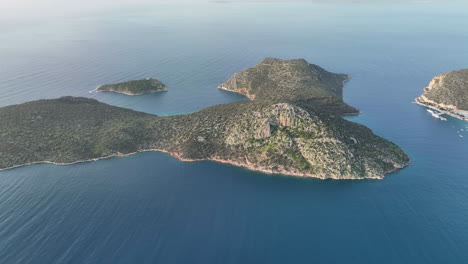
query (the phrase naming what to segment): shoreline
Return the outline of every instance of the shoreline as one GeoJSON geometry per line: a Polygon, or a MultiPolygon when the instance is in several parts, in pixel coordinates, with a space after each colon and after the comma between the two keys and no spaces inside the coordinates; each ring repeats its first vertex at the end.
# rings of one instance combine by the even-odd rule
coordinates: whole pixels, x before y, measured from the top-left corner
{"type": "Polygon", "coordinates": [[[244,89],[246,93],[244,93],[241,91],[237,91],[231,90],[225,87],[220,85],[219,87],[218,85],[218,89],[229,92],[245,96],[246,97],[251,101],[255,100],[255,96],[251,95],[248,93],[246,88],[242,88],[243,91],[244,89]]]}
{"type": "Polygon", "coordinates": [[[463,121],[468,121],[468,117],[464,117],[456,113],[451,112],[454,111],[466,112],[467,111],[455,109],[453,110],[448,110],[445,108],[439,108],[438,106],[432,105],[423,101],[419,101],[418,99],[419,97],[415,99],[415,100],[413,103],[441,112],[443,114],[445,114],[453,117],[463,121]]]}
{"type": "Polygon", "coordinates": [[[234,166],[250,170],[251,171],[263,173],[273,175],[280,175],[296,177],[305,177],[318,179],[323,180],[331,179],[332,180],[383,180],[386,174],[397,172],[410,164],[400,167],[396,167],[393,170],[384,172],[382,176],[375,176],[363,178],[345,177],[341,178],[325,177],[320,177],[312,174],[302,173],[298,173],[283,171],[274,171],[265,169],[261,169],[237,162],[219,159],[217,158],[195,159],[187,159],[180,156],[180,154],[160,149],[148,149],[144,150],[140,150],[135,152],[129,153],[124,154],[119,152],[117,153],[102,157],[92,159],[73,161],[75,162],[64,163],[48,161],[39,161],[21,164],[5,168],[0,168],[0,171],[4,171],[27,166],[31,165],[42,164],[51,164],[57,166],[65,166],[88,162],[103,160],[113,158],[120,158],[129,156],[141,153],[150,152],[158,152],[168,154],[183,162],[188,162],[211,161],[234,166]]]}

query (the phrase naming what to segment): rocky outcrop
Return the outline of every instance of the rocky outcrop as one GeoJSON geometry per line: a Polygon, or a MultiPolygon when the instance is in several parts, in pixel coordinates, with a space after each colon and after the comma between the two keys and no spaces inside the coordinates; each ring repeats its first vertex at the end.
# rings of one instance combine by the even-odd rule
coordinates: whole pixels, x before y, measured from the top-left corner
{"type": "Polygon", "coordinates": [[[424,89],[424,93],[420,97],[416,98],[416,103],[429,107],[463,120],[468,120],[468,69],[464,69],[445,73],[437,76],[430,82],[429,86],[424,89]]]}
{"type": "Polygon", "coordinates": [[[322,178],[345,179],[382,178],[385,174],[406,166],[410,160],[402,150],[392,143],[374,135],[370,130],[364,127],[327,114],[312,112],[291,104],[280,103],[263,107],[261,111],[255,111],[255,115],[251,115],[247,112],[227,130],[225,143],[232,149],[241,150],[242,156],[228,159],[238,164],[243,163],[255,164],[255,168],[262,171],[322,178]],[[268,130],[268,136],[256,137],[258,130],[268,130]]]}

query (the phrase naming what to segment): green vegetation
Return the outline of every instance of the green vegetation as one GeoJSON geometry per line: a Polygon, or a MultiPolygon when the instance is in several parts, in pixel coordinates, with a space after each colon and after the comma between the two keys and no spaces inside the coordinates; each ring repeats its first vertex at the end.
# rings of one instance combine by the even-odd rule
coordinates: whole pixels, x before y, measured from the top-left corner
{"type": "Polygon", "coordinates": [[[49,161],[61,163],[70,163],[82,160],[92,159],[115,154],[118,152],[129,153],[144,147],[142,143],[148,131],[144,131],[139,124],[152,120],[153,116],[130,110],[104,104],[92,99],[85,98],[65,97],[60,99],[50,100],[42,100],[0,108],[0,119],[2,123],[0,127],[0,168],[4,168],[39,161],[49,161]]]}
{"type": "Polygon", "coordinates": [[[137,95],[156,92],[167,91],[166,87],[163,83],[158,80],[150,78],[147,78],[142,80],[135,80],[129,81],[113,84],[107,84],[99,86],[95,91],[106,91],[122,93],[132,95],[137,95]]]}

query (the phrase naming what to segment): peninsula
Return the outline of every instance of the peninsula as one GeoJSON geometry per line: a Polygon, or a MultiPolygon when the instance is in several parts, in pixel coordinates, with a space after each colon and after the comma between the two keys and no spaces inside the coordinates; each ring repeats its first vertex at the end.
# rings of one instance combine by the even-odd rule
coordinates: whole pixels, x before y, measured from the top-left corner
{"type": "Polygon", "coordinates": [[[439,75],[433,78],[428,87],[425,88],[423,94],[415,100],[416,103],[462,120],[468,121],[468,69],[453,71],[439,75]]]}
{"type": "Polygon", "coordinates": [[[139,80],[134,80],[113,84],[109,84],[101,85],[95,89],[90,92],[115,92],[124,94],[129,95],[138,95],[157,92],[167,91],[167,87],[163,83],[158,80],[150,78],[139,80]]]}
{"type": "MultiPolygon", "coordinates": [[[[36,163],[68,164],[117,156],[123,156],[146,151],[159,151],[168,153],[184,161],[210,160],[235,165],[262,172],[327,179],[382,179],[384,175],[407,166],[410,161],[407,155],[396,145],[376,135],[365,126],[348,121],[336,114],[345,108],[335,107],[343,104],[340,90],[333,91],[344,79],[344,75],[335,75],[331,73],[321,73],[329,77],[321,76],[314,87],[307,87],[297,90],[297,96],[291,98],[291,93],[284,93],[286,98],[275,92],[268,92],[269,86],[261,87],[262,93],[253,90],[257,96],[252,101],[242,101],[209,107],[195,113],[171,116],[158,116],[109,105],[88,98],[74,97],[34,101],[0,108],[0,170],[36,163]],[[312,94],[302,101],[299,93],[314,89],[317,97],[312,94]],[[324,80],[329,81],[337,77],[335,84],[323,87],[324,80]],[[276,94],[274,98],[259,99],[261,94],[276,94]]],[[[277,82],[293,80],[272,77],[271,87],[280,87],[277,82]]]]}

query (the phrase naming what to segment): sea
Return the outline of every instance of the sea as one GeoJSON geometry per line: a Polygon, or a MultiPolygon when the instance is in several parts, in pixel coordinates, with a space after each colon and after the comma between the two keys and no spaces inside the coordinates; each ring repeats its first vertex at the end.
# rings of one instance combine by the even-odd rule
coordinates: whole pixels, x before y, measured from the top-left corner
{"type": "Polygon", "coordinates": [[[434,118],[423,107],[412,103],[435,75],[468,67],[468,3],[445,1],[352,2],[340,1],[303,2],[297,1],[269,2],[212,1],[214,2],[147,3],[126,8],[110,8],[34,21],[12,16],[8,19],[0,19],[0,106],[69,95],[90,97],[109,104],[163,116],[190,113],[209,106],[247,99],[242,96],[217,89],[218,85],[230,77],[233,73],[254,65],[267,56],[285,59],[303,58],[330,71],[351,74],[352,80],[345,85],[344,97],[346,102],[358,108],[363,113],[346,119],[368,126],[377,134],[400,145],[411,158],[411,165],[380,180],[326,180],[265,174],[214,162],[182,162],[167,154],[155,152],[65,166],[39,164],[0,172],[0,264],[99,263],[221,263],[225,264],[292,263],[468,263],[468,123],[450,117],[445,121],[434,118]],[[148,77],[157,78],[169,86],[169,92],[133,96],[110,93],[88,93],[99,85],[148,77]]]}

